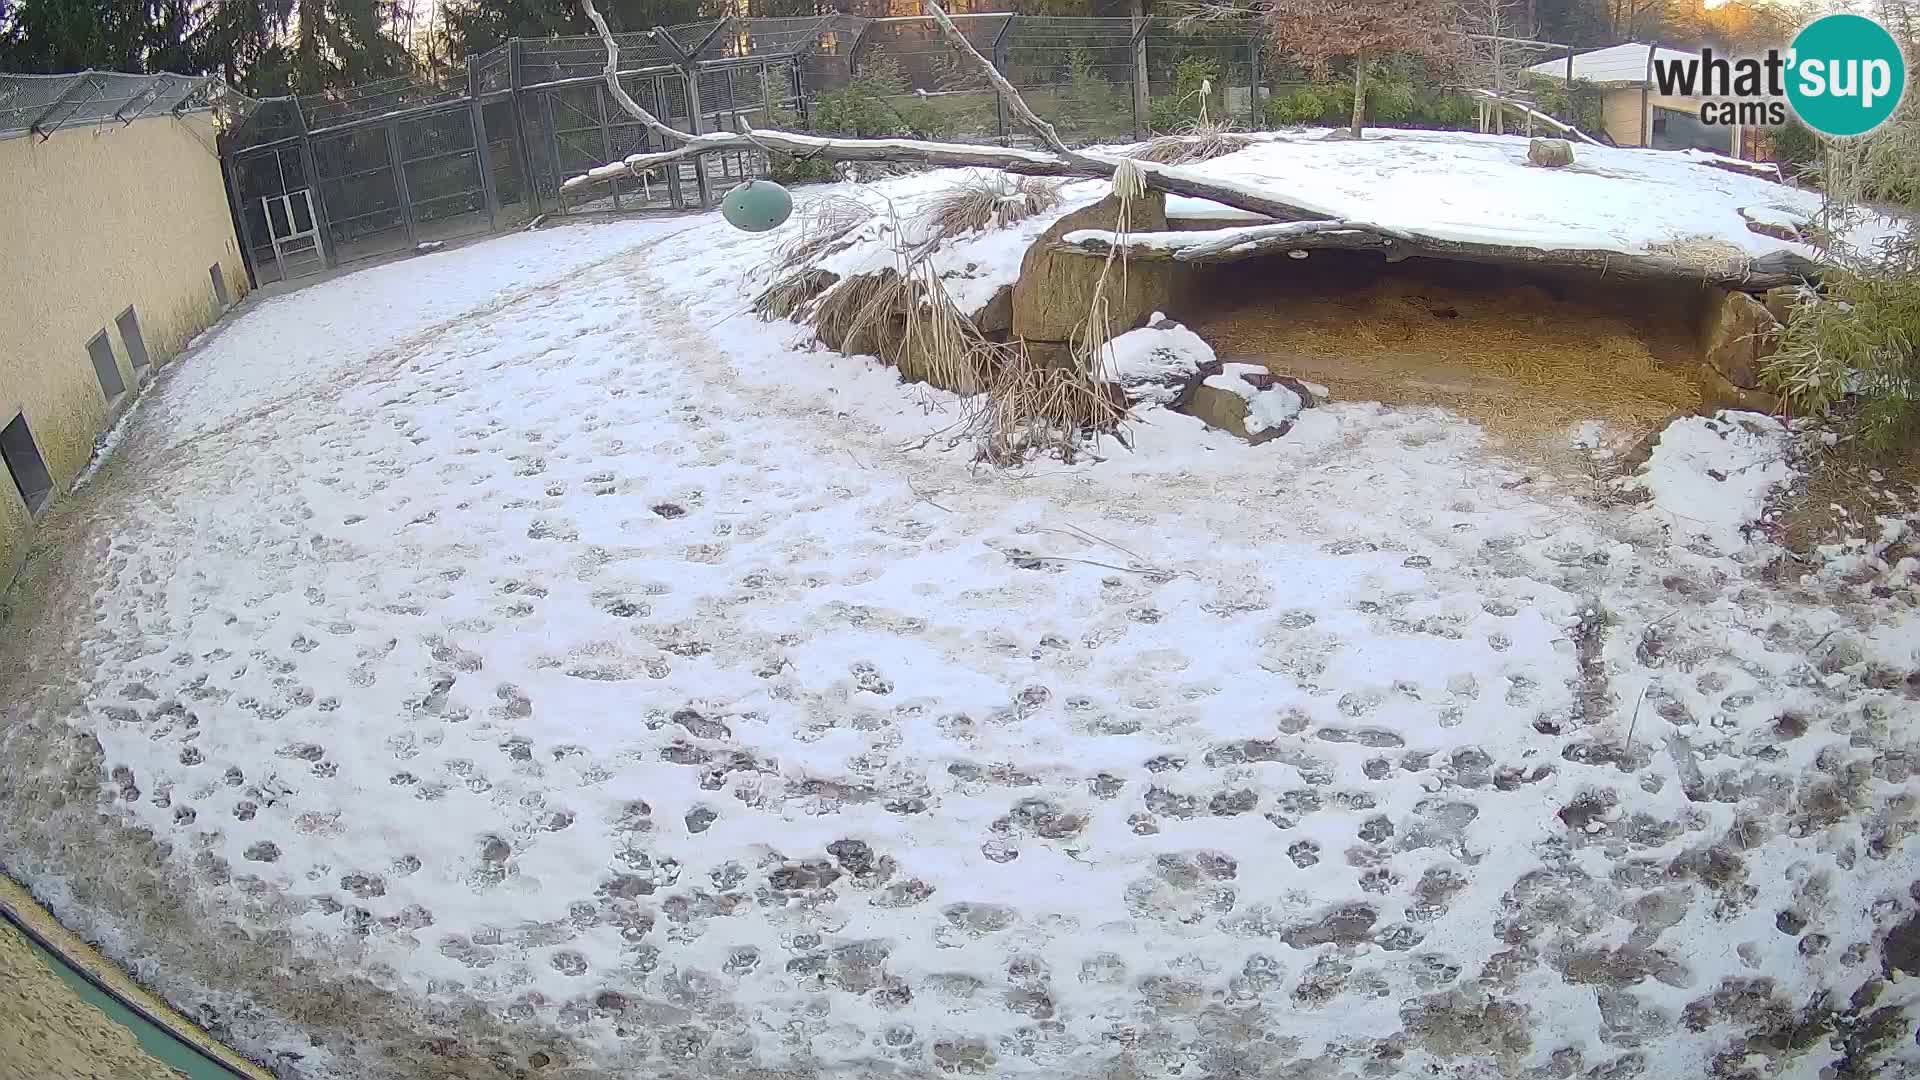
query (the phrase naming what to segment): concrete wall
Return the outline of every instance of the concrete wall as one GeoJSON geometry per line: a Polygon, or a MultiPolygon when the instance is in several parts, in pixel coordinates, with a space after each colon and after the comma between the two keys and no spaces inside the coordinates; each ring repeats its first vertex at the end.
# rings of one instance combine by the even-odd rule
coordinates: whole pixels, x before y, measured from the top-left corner
{"type": "MultiPolygon", "coordinates": [[[[1618,146],[1637,147],[1642,145],[1645,126],[1649,121],[1651,108],[1660,108],[1698,116],[1704,98],[1696,97],[1667,96],[1648,91],[1643,100],[1641,87],[1620,87],[1606,88],[1602,98],[1602,113],[1605,130],[1618,146]]],[[[1730,144],[1733,135],[1729,132],[1730,144]]]]}
{"type": "Polygon", "coordinates": [[[1620,147],[1636,147],[1641,145],[1643,128],[1642,95],[1639,87],[1611,88],[1604,92],[1602,100],[1602,114],[1605,131],[1620,147]]]}
{"type": "MultiPolygon", "coordinates": [[[[209,116],[200,114],[58,130],[46,140],[31,136],[0,140],[0,428],[23,413],[54,483],[44,514],[87,463],[96,439],[133,398],[141,382],[219,315],[208,268],[218,263],[233,300],[244,294],[247,279],[232,227],[209,116]],[[127,393],[108,403],[85,346],[105,328],[127,393]],[[136,373],[115,318],[133,305],[153,365],[136,373]]],[[[0,468],[0,584],[10,581],[26,549],[34,521],[11,479],[0,468]]]]}

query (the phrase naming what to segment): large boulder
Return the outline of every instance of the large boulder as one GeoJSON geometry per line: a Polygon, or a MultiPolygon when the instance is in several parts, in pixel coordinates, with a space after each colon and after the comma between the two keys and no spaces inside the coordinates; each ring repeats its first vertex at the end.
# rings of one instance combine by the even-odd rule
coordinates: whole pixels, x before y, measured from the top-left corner
{"type": "Polygon", "coordinates": [[[1701,363],[1692,381],[1700,393],[1702,412],[1710,412],[1726,409],[1774,414],[1782,413],[1785,405],[1777,396],[1760,389],[1737,386],[1709,364],[1701,363]]]}
{"type": "Polygon", "coordinates": [[[1779,323],[1765,305],[1743,291],[1721,290],[1709,300],[1700,322],[1699,343],[1701,359],[1733,386],[1743,389],[1755,389],[1760,386],[1759,369],[1761,358],[1771,353],[1776,342],[1779,323]]]}
{"type": "Polygon", "coordinates": [[[1175,410],[1202,420],[1207,426],[1228,432],[1255,446],[1288,433],[1301,410],[1318,406],[1327,398],[1326,388],[1286,376],[1275,376],[1260,365],[1218,362],[1203,366],[1186,394],[1174,405],[1175,410]]]}
{"type": "Polygon", "coordinates": [[[1528,159],[1530,164],[1541,167],[1558,168],[1571,165],[1575,159],[1573,144],[1567,139],[1539,137],[1530,139],[1528,149],[1528,159]]]}
{"type": "Polygon", "coordinates": [[[1813,296],[1812,291],[1800,285],[1786,285],[1769,288],[1763,296],[1761,301],[1766,308],[1782,326],[1789,322],[1795,309],[1813,296]]]}
{"type": "Polygon", "coordinates": [[[1014,286],[1004,284],[996,290],[985,305],[971,315],[971,319],[981,334],[992,340],[1004,340],[1006,335],[1011,332],[1013,323],[1013,302],[1014,286]]]}
{"type": "MultiPolygon", "coordinates": [[[[1087,317],[1105,262],[1103,258],[1060,250],[1056,246],[1068,232],[1084,229],[1114,230],[1118,217],[1119,201],[1112,196],[1063,216],[1035,240],[1026,253],[1012,295],[1011,333],[1030,342],[1071,342],[1087,317]]],[[[1154,312],[1171,307],[1177,270],[1171,263],[1136,260],[1128,264],[1123,280],[1117,268],[1106,285],[1111,333],[1116,335],[1144,324],[1154,312]]],[[[1164,195],[1152,190],[1132,203],[1129,227],[1134,231],[1162,231],[1167,228],[1164,195]]]]}

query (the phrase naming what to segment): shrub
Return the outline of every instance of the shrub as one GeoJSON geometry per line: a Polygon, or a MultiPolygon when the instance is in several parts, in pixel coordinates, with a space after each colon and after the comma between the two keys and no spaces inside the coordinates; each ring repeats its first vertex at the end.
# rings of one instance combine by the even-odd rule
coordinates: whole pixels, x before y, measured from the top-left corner
{"type": "Polygon", "coordinates": [[[1874,265],[1833,271],[1827,278],[1825,294],[1798,305],[1789,319],[1776,352],[1762,364],[1762,381],[1801,412],[1836,414],[1870,449],[1885,450],[1910,441],[1920,428],[1920,262],[1910,240],[1884,250],[1874,265]]]}
{"type": "Polygon", "coordinates": [[[872,59],[843,88],[819,95],[813,106],[810,127],[817,133],[865,138],[881,138],[928,134],[924,129],[936,115],[932,108],[914,98],[907,78],[898,61],[889,56],[881,55],[872,59]]]}
{"type": "Polygon", "coordinates": [[[1596,138],[1605,138],[1602,90],[1589,80],[1577,79],[1570,84],[1562,79],[1531,77],[1531,95],[1540,110],[1571,124],[1583,132],[1596,138]]]}
{"type": "Polygon", "coordinates": [[[1200,119],[1203,109],[1209,119],[1222,118],[1224,111],[1224,88],[1221,83],[1218,62],[1211,57],[1189,56],[1179,60],[1174,69],[1174,85],[1171,95],[1155,98],[1150,104],[1149,125],[1153,131],[1163,133],[1176,131],[1186,124],[1200,119]],[[1201,88],[1204,83],[1211,83],[1211,93],[1202,97],[1201,88]]]}
{"type": "Polygon", "coordinates": [[[1068,52],[1066,77],[1058,86],[1055,99],[1057,104],[1050,119],[1066,138],[1095,141],[1129,137],[1132,132],[1132,105],[1117,87],[1100,72],[1092,56],[1087,50],[1076,47],[1068,52]]]}

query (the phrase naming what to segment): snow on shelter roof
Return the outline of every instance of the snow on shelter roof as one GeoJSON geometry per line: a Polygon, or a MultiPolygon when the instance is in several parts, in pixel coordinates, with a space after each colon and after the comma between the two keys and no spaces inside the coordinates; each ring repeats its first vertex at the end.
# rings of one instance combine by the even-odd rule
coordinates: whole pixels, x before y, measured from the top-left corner
{"type": "MultiPolygon", "coordinates": [[[[1639,85],[1647,82],[1649,73],[1649,50],[1653,49],[1653,56],[1663,60],[1682,60],[1694,58],[1695,54],[1645,43],[1632,42],[1575,55],[1573,62],[1574,79],[1600,83],[1626,83],[1639,85]]],[[[1566,78],[1567,65],[1563,58],[1532,65],[1528,70],[1533,73],[1551,77],[1566,78]]]]}

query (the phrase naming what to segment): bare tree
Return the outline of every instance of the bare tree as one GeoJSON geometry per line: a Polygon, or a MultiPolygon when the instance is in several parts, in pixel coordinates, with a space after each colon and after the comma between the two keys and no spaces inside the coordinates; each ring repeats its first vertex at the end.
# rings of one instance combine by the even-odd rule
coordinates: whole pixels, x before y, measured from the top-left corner
{"type": "Polygon", "coordinates": [[[1461,58],[1463,41],[1458,29],[1456,0],[1270,0],[1262,14],[1269,38],[1278,49],[1299,57],[1321,72],[1333,58],[1351,57],[1354,68],[1354,95],[1350,134],[1360,138],[1363,126],[1368,62],[1390,53],[1410,53],[1446,64],[1461,58]]]}
{"type": "MultiPolygon", "coordinates": [[[[1463,0],[1459,13],[1459,25],[1466,34],[1464,77],[1469,85],[1491,91],[1496,100],[1509,97],[1515,87],[1524,85],[1524,70],[1529,55],[1511,42],[1525,16],[1524,0],[1463,0]]],[[[1491,106],[1495,134],[1504,134],[1505,111],[1496,103],[1491,106]]]]}

